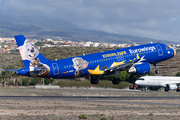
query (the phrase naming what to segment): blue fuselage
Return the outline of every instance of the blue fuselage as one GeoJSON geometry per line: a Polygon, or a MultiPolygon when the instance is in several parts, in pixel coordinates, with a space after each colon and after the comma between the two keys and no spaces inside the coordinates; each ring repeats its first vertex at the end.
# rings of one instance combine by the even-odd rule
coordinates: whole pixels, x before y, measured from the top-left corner
{"type": "Polygon", "coordinates": [[[107,73],[103,71],[107,68],[109,68],[123,64],[127,63],[127,62],[142,58],[143,58],[141,62],[142,63],[146,63],[155,64],[173,57],[176,53],[172,48],[167,47],[167,45],[159,43],[152,43],[154,44],[149,44],[137,46],[126,48],[119,49],[103,52],[73,57],[59,60],[55,61],[46,61],[45,63],[41,60],[42,63],[46,65],[49,66],[49,77],[52,78],[57,78],[61,79],[62,78],[66,78],[83,77],[89,75],[100,75],[107,74],[107,73]]]}

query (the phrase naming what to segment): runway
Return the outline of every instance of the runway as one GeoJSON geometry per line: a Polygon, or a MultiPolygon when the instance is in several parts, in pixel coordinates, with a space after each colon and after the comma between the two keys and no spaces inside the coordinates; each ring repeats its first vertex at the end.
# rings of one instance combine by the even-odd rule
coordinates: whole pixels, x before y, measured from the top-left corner
{"type": "Polygon", "coordinates": [[[128,103],[139,104],[143,104],[160,105],[176,105],[180,106],[180,104],[168,103],[163,103],[157,102],[159,103],[146,102],[142,102],[132,101],[135,100],[142,100],[140,101],[147,100],[175,100],[180,99],[180,96],[174,96],[152,97],[136,97],[130,96],[124,97],[126,96],[121,96],[115,97],[117,96],[111,97],[89,96],[0,96],[0,100],[2,99],[19,100],[50,100],[67,101],[73,101],[90,102],[96,102],[113,103],[128,103]]]}
{"type": "Polygon", "coordinates": [[[116,97],[116,96],[111,97],[91,96],[0,96],[0,99],[15,99],[30,100],[58,100],[73,101],[85,101],[89,100],[93,101],[100,100],[165,100],[180,99],[180,96],[166,96],[158,97],[160,96],[150,97],[141,97],[121,96],[116,97]]]}

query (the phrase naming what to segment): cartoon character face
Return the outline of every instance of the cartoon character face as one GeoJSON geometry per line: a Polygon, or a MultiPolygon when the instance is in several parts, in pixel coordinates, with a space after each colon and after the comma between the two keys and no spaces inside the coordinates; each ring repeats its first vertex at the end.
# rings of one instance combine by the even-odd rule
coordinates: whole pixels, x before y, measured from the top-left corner
{"type": "Polygon", "coordinates": [[[36,59],[33,61],[31,61],[30,66],[32,68],[37,68],[41,69],[41,71],[39,74],[35,74],[31,76],[40,77],[50,77],[49,74],[50,69],[48,65],[44,64],[41,63],[38,57],[37,59],[36,59]]]}
{"type": "Polygon", "coordinates": [[[87,68],[88,64],[89,63],[81,58],[77,57],[78,58],[73,58],[72,60],[74,64],[74,68],[76,69],[75,74],[75,76],[81,76],[79,75],[84,73],[82,73],[82,69],[83,69],[87,68]]]}
{"type": "Polygon", "coordinates": [[[20,46],[19,49],[21,55],[23,60],[31,60],[29,61],[36,60],[34,59],[38,56],[39,52],[33,45],[32,47],[32,44],[26,39],[23,46],[20,46]]]}
{"type": "Polygon", "coordinates": [[[75,58],[73,59],[72,59],[74,64],[74,68],[77,70],[81,70],[86,68],[88,66],[88,62],[84,60],[81,58],[75,58]]]}

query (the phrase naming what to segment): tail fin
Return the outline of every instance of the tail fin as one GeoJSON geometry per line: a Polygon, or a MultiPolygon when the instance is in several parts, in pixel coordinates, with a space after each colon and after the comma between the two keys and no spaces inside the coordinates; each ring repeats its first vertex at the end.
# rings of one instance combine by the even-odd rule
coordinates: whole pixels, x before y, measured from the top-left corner
{"type": "Polygon", "coordinates": [[[27,68],[32,65],[34,61],[40,61],[42,63],[46,63],[51,60],[46,59],[33,45],[32,47],[32,44],[22,35],[16,35],[18,36],[14,36],[19,49],[19,51],[20,53],[25,67],[27,68]]]}

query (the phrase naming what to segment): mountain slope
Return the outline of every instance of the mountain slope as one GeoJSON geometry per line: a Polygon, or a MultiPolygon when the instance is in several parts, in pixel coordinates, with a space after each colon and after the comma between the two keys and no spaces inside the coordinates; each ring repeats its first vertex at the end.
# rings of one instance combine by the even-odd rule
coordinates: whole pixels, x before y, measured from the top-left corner
{"type": "MultiPolygon", "coordinates": [[[[1,19],[0,22],[0,36],[3,37],[12,37],[15,35],[22,34],[26,36],[28,38],[34,38],[38,39],[47,38],[59,39],[59,37],[61,37],[65,40],[80,41],[87,41],[98,42],[117,43],[127,43],[131,44],[134,42],[140,44],[148,43],[152,41],[153,42],[157,42],[157,40],[148,38],[144,38],[128,35],[122,35],[104,32],[100,31],[86,30],[78,29],[78,27],[72,23],[66,22],[59,22],[62,24],[60,24],[55,27],[52,27],[57,24],[54,24],[50,25],[43,26],[44,23],[45,25],[47,21],[43,23],[40,25],[29,23],[25,23],[9,22],[1,19]],[[69,26],[72,25],[72,27],[69,26]],[[59,29],[56,28],[58,27],[59,29]]],[[[176,44],[180,43],[180,42],[176,42],[163,40],[159,40],[160,42],[168,44],[176,44]]]]}

